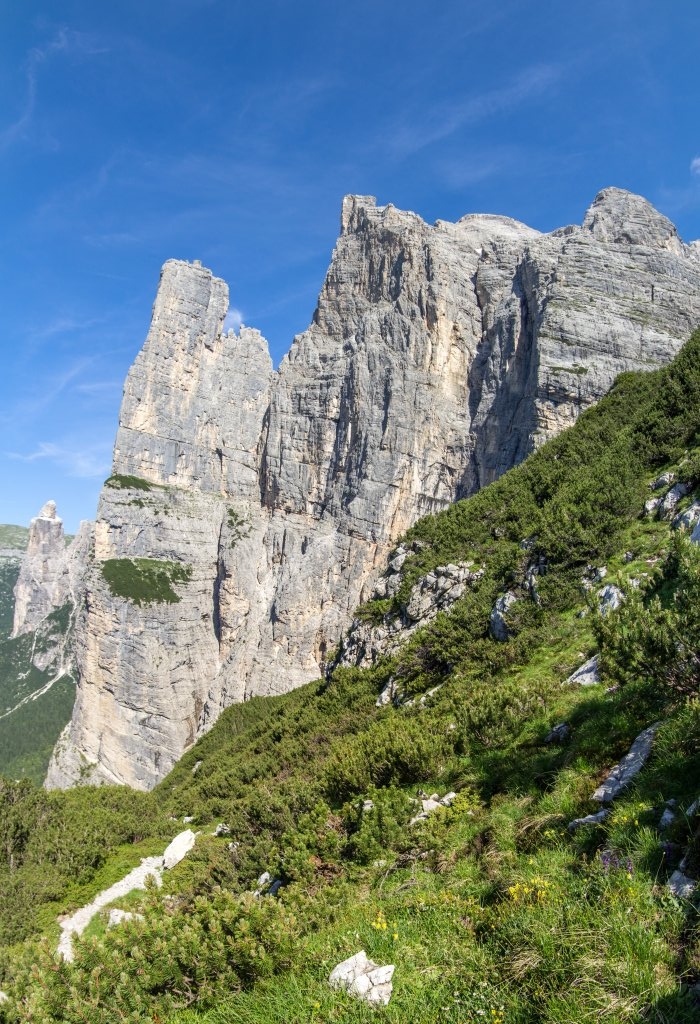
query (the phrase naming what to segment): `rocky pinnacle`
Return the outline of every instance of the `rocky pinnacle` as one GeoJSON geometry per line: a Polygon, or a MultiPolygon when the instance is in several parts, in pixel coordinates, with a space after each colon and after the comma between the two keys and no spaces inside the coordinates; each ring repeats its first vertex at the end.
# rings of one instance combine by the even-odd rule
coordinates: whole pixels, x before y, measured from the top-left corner
{"type": "Polygon", "coordinates": [[[70,589],[63,522],[57,515],[55,501],[48,501],[31,521],[27,549],[22,561],[19,575],[14,589],[15,603],[14,612],[13,637],[31,631],[53,610],[60,607],[68,600],[70,589]]]}

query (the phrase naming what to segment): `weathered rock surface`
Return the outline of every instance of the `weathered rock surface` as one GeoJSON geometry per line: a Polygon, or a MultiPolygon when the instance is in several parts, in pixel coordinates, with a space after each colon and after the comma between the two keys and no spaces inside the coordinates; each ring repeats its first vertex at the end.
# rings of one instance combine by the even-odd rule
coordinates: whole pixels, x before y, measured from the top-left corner
{"type": "Polygon", "coordinates": [[[672,522],[672,529],[677,530],[682,529],[688,531],[692,531],[700,519],[700,501],[695,500],[689,507],[675,516],[672,522]]]}
{"type": "Polygon", "coordinates": [[[517,597],[514,593],[509,591],[498,598],[490,614],[489,629],[492,636],[497,641],[504,642],[509,638],[510,634],[507,618],[507,614],[512,605],[516,603],[517,597]]]}
{"type": "Polygon", "coordinates": [[[332,988],[344,989],[351,995],[361,998],[370,1003],[388,1005],[392,992],[392,981],[395,965],[380,966],[369,959],[363,949],[361,951],[336,966],[330,974],[329,983],[332,988]]]}
{"type": "Polygon", "coordinates": [[[662,723],[658,722],[650,726],[637,736],[629,751],[610,772],[603,783],[593,793],[592,799],[598,802],[607,804],[613,801],[619,794],[623,792],[645,764],[651,752],[654,737],[662,723]]]}
{"type": "Polygon", "coordinates": [[[624,598],[622,591],[613,584],[608,584],[598,591],[599,610],[602,615],[606,615],[610,612],[619,608],[624,598]]]}
{"type": "MultiPolygon", "coordinates": [[[[475,567],[473,561],[438,567],[418,580],[411,590],[407,601],[397,614],[385,616],[384,621],[378,625],[355,619],[343,640],[337,661],[344,666],[370,667],[380,656],[390,654],[407,641],[411,635],[442,611],[448,610],[484,573],[483,567],[475,567]]],[[[401,570],[407,556],[402,552],[389,563],[388,573],[378,581],[371,596],[378,599],[396,593],[402,581],[401,570]]],[[[378,706],[390,703],[398,694],[391,679],[377,701],[378,706]]]]}
{"type": "Polygon", "coordinates": [[[600,811],[583,817],[572,820],[568,825],[569,832],[575,832],[581,827],[601,824],[611,813],[610,809],[602,808],[600,811]]]}
{"type": "Polygon", "coordinates": [[[676,869],[672,874],[667,884],[669,891],[676,897],[687,899],[693,895],[698,884],[697,880],[693,879],[686,875],[680,870],[676,869]]]}
{"type": "Polygon", "coordinates": [[[196,839],[196,834],[188,829],[177,836],[173,839],[164,852],[162,864],[165,869],[171,869],[179,863],[194,846],[196,839]]]}
{"type": "Polygon", "coordinates": [[[690,490],[690,485],[683,483],[679,483],[671,487],[661,502],[659,509],[659,516],[666,519],[671,519],[680,500],[688,494],[690,490]]]}
{"type": "Polygon", "coordinates": [[[567,678],[562,685],[591,686],[600,683],[600,678],[598,664],[598,655],[595,655],[584,663],[567,678]]]}
{"type": "Polygon", "coordinates": [[[146,479],[152,488],[105,486],[100,502],[86,601],[77,621],[78,692],[74,717],[54,756],[47,784],[66,786],[80,779],[152,787],[228,704],[252,695],[282,692],[319,676],[358,604],[367,599],[398,536],[420,516],[440,509],[498,477],[604,394],[619,371],[651,367],[669,361],[700,320],[700,263],[697,247],[683,245],[671,224],[642,198],[609,188],[596,197],[582,224],[543,235],[508,218],[477,215],[429,226],[417,216],[357,195],[344,199],[340,234],[310,328],[297,337],[276,373],[258,332],[221,333],[228,301],[226,285],[201,266],[170,260],[163,270],[148,338],[127,378],[112,473],[146,479]],[[178,588],[180,603],[138,605],[110,593],[101,570],[107,558],[159,558],[191,567],[190,579],[178,588]]]}
{"type": "Polygon", "coordinates": [[[562,722],[554,726],[547,735],[544,740],[545,744],[554,744],[559,745],[565,743],[569,738],[571,734],[571,729],[568,723],[562,722]]]}
{"type": "Polygon", "coordinates": [[[457,796],[456,792],[450,791],[441,798],[437,793],[427,798],[421,799],[421,811],[411,819],[409,824],[413,825],[428,818],[433,813],[437,810],[444,807],[450,807],[457,796]]]}
{"type": "Polygon", "coordinates": [[[77,603],[82,593],[87,564],[91,554],[94,523],[87,521],[81,522],[78,532],[67,545],[61,518],[57,515],[55,502],[49,501],[43,507],[38,516],[31,520],[27,550],[21,553],[22,563],[14,593],[15,603],[13,637],[33,630],[52,612],[68,602],[77,603]]]}

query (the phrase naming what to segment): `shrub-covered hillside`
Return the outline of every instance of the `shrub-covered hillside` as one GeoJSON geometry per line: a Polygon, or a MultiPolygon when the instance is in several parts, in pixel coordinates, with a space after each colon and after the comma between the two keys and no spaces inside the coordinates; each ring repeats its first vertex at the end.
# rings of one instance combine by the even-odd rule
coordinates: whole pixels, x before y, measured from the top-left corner
{"type": "Polygon", "coordinates": [[[336,666],[328,678],[286,695],[231,707],[152,794],[88,789],[49,794],[8,781],[0,788],[0,986],[9,998],[0,1008],[4,1022],[160,1021],[172,1024],[307,1021],[475,1022],[694,1021],[699,1013],[700,941],[696,895],[674,896],[666,882],[681,863],[686,879],[700,876],[700,818],[692,806],[700,791],[700,548],[688,539],[700,477],[700,331],[667,369],[624,376],[604,401],[497,483],[409,531],[395,593],[360,608],[357,629],[401,623],[412,589],[441,565],[478,566],[459,599],[366,668],[336,666]],[[164,877],[163,888],[124,897],[118,905],[143,915],[110,930],[98,915],[75,946],[73,963],[56,960],[57,914],[80,906],[182,830],[185,816],[201,833],[191,854],[164,877]],[[330,969],[362,948],[379,964],[396,964],[392,1002],[375,1010],[327,986],[330,969]],[[603,816],[591,795],[640,732],[659,722],[648,763],[603,816]],[[589,686],[562,683],[597,651],[601,681],[589,686]],[[489,625],[495,603],[508,592],[503,641],[494,639],[489,625]],[[455,795],[421,818],[422,800],[455,795]],[[391,679],[396,701],[377,707],[377,697],[391,679]],[[652,492],[649,485],[667,471],[675,474],[652,492]],[[661,505],[644,512],[654,495],[661,505]]]}
{"type": "Polygon", "coordinates": [[[10,525],[0,525],[0,774],[12,778],[27,778],[39,784],[44,778],[52,751],[61,730],[70,717],[75,697],[75,684],[67,673],[56,678],[57,660],[51,653],[62,646],[68,626],[69,611],[67,607],[53,613],[36,631],[11,639],[14,614],[14,589],[19,573],[22,556],[27,547],[29,536],[28,528],[10,525]],[[38,668],[35,661],[44,667],[38,668]]]}

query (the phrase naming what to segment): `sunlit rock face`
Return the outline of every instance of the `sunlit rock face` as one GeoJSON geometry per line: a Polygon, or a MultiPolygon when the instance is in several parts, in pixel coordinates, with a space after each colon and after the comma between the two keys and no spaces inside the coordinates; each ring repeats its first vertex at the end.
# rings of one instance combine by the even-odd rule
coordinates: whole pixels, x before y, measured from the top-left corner
{"type": "Polygon", "coordinates": [[[47,784],[64,787],[82,778],[152,787],[228,704],[256,694],[280,693],[318,677],[358,603],[367,598],[395,540],[410,524],[495,479],[603,395],[620,371],[652,368],[670,360],[700,321],[700,247],[683,245],[671,223],[640,197],[613,188],[597,195],[582,224],[543,234],[508,218],[478,214],[429,226],[417,216],[357,195],[343,201],[340,233],[310,327],[297,337],[275,373],[262,335],[243,326],[238,335],[222,333],[229,295],[225,284],[199,265],[170,260],[163,269],[148,337],[126,380],[112,473],[121,483],[103,488],[95,534],[95,554],[77,627],[78,695],[73,720],[57,747],[47,784]],[[176,586],[180,602],[138,604],[112,593],[101,571],[106,560],[136,557],[165,560],[190,567],[189,580],[176,586]],[[150,482],[149,491],[127,478],[150,482]]]}

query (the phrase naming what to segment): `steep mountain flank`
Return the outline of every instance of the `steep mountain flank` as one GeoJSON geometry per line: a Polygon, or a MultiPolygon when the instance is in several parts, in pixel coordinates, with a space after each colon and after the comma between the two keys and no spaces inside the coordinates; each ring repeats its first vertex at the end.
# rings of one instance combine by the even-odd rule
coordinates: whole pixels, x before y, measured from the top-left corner
{"type": "Polygon", "coordinates": [[[31,522],[29,530],[2,526],[0,539],[12,540],[16,547],[0,547],[0,614],[3,626],[0,632],[0,773],[14,777],[28,777],[42,782],[54,744],[70,716],[74,701],[75,686],[72,674],[72,624],[74,607],[82,600],[84,571],[91,544],[92,523],[83,523],[75,538],[66,538],[54,501],[49,501],[31,522]]]}
{"type": "Polygon", "coordinates": [[[28,532],[26,528],[8,525],[0,525],[0,643],[12,634],[14,614],[14,588],[16,584],[21,564],[28,542],[28,532]]]}
{"type": "Polygon", "coordinates": [[[112,471],[100,500],[86,600],[77,622],[78,695],[73,720],[58,744],[47,781],[53,787],[91,778],[150,788],[229,704],[257,694],[281,693],[319,676],[358,603],[367,599],[395,539],[420,518],[496,479],[603,395],[619,372],[667,363],[700,320],[700,250],[681,242],[672,224],[642,198],[611,188],[598,195],[582,224],[543,235],[508,218],[478,215],[430,226],[416,216],[359,196],[344,199],[340,235],[310,328],[296,339],[276,374],[259,332],[221,333],[228,302],[227,285],[200,266],[170,260],[164,266],[148,338],[127,378],[112,471]]]}

